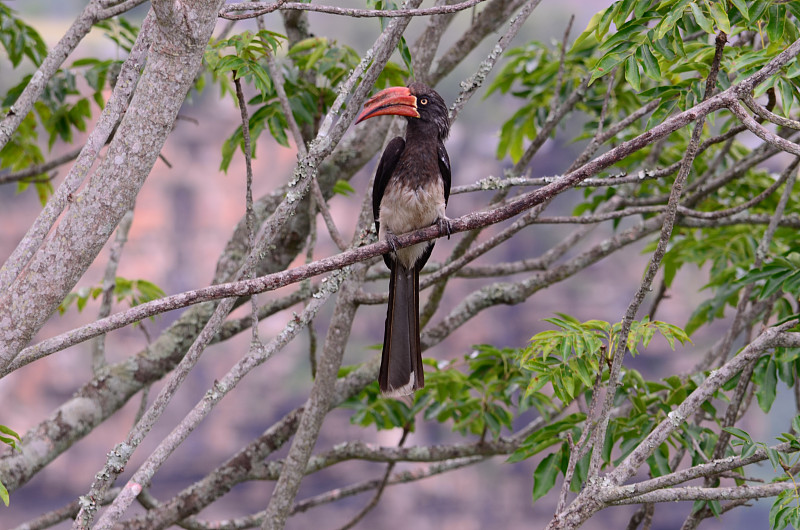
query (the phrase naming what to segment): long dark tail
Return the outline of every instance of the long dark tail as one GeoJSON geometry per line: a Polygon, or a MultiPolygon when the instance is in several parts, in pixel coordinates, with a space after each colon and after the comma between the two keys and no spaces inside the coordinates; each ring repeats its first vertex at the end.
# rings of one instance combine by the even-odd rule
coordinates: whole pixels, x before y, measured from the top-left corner
{"type": "Polygon", "coordinates": [[[408,269],[395,260],[390,279],[388,307],[379,379],[380,391],[385,395],[394,396],[407,395],[424,386],[424,377],[421,354],[419,327],[419,273],[416,267],[408,269]]]}

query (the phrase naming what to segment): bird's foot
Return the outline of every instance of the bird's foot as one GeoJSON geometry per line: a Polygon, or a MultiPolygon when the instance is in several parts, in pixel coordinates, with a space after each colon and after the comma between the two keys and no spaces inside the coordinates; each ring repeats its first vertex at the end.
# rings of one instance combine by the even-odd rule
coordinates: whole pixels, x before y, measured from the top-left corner
{"type": "Polygon", "coordinates": [[[385,238],[387,242],[390,246],[392,252],[396,252],[397,251],[398,243],[398,237],[394,234],[390,232],[386,232],[385,238]]]}
{"type": "Polygon", "coordinates": [[[439,217],[436,222],[439,229],[440,236],[445,234],[449,240],[452,232],[451,227],[451,220],[446,217],[439,217]]]}

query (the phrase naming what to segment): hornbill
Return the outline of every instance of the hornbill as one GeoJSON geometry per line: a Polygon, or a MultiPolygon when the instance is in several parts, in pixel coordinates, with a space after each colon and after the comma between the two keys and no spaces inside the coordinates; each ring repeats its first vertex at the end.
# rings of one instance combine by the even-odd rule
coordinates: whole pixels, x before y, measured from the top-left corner
{"type": "Polygon", "coordinates": [[[388,304],[379,381],[381,392],[388,396],[406,395],[424,386],[419,329],[419,273],[429,258],[434,245],[432,240],[400,249],[396,248],[397,236],[435,224],[439,225],[440,233],[450,235],[450,222],[445,214],[451,183],[450,161],[443,143],[449,132],[448,110],[441,96],[423,83],[414,82],[405,87],[392,87],[381,91],[368,100],[356,123],[379,115],[399,115],[408,118],[405,139],[397,137],[390,141],[382,155],[375,177],[373,191],[373,212],[376,229],[381,240],[386,239],[393,249],[382,257],[391,271],[388,304]]]}

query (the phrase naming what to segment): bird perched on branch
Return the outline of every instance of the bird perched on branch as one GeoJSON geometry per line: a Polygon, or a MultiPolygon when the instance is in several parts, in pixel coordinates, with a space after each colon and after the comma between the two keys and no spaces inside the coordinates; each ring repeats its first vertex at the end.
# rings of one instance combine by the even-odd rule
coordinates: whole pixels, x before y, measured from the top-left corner
{"type": "Polygon", "coordinates": [[[414,82],[405,87],[392,87],[381,91],[368,100],[356,123],[379,115],[399,115],[408,118],[405,139],[397,137],[389,142],[378,165],[373,191],[373,210],[376,228],[380,239],[387,239],[393,250],[382,257],[391,272],[388,304],[379,381],[381,392],[389,396],[407,395],[424,386],[419,329],[419,273],[431,255],[433,240],[397,249],[397,236],[436,224],[442,234],[450,235],[450,220],[444,215],[451,187],[451,171],[449,158],[443,143],[449,133],[448,110],[441,96],[425,84],[414,82]]]}

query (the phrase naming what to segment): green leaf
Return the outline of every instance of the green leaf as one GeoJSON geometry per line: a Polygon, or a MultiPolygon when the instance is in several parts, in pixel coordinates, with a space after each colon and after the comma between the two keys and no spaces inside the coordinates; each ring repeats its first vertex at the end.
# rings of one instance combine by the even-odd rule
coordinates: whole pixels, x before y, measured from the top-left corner
{"type": "Polygon", "coordinates": [[[4,425],[0,425],[0,432],[8,436],[6,437],[0,437],[4,442],[13,447],[16,447],[14,439],[21,442],[21,438],[20,435],[10,428],[4,425]]]}
{"type": "Polygon", "coordinates": [[[623,61],[626,57],[620,54],[610,52],[602,57],[593,70],[591,75],[590,84],[599,78],[607,74],[615,67],[623,61]]]}
{"type": "Polygon", "coordinates": [[[749,11],[749,21],[758,21],[769,6],[772,2],[772,0],[755,0],[750,3],[748,11],[749,11]]]}
{"type": "Polygon", "coordinates": [[[777,380],[777,368],[774,359],[770,358],[763,358],[756,367],[752,378],[757,382],[756,395],[760,408],[765,412],[769,412],[776,396],[777,380]]]}
{"type": "Polygon", "coordinates": [[[691,0],[680,0],[669,12],[656,27],[655,39],[661,39],[671,32],[678,20],[682,18],[684,10],[691,0]]]}
{"type": "Polygon", "coordinates": [[[17,68],[25,56],[30,59],[33,64],[38,67],[47,55],[47,47],[40,35],[34,28],[28,25],[20,19],[14,16],[13,11],[4,4],[0,4],[0,45],[5,49],[13,68],[17,68]]]}
{"type": "Polygon", "coordinates": [[[6,507],[10,506],[9,505],[10,499],[9,493],[5,486],[3,484],[1,480],[0,482],[0,498],[6,507]]]}
{"type": "Polygon", "coordinates": [[[767,447],[765,451],[771,464],[776,471],[782,468],[782,460],[779,452],[774,449],[767,447]]]}
{"type": "Polygon", "coordinates": [[[691,8],[694,18],[697,23],[706,33],[710,34],[714,34],[713,23],[705,16],[701,7],[697,3],[692,3],[691,8]]]}
{"type": "Polygon", "coordinates": [[[783,35],[786,21],[786,8],[782,5],[774,5],[769,7],[768,13],[769,17],[767,25],[767,34],[771,43],[775,43],[779,42],[783,35]]]}
{"type": "Polygon", "coordinates": [[[249,69],[255,77],[255,85],[263,95],[267,95],[273,91],[272,81],[269,76],[268,72],[256,62],[249,62],[249,69]]]}
{"type": "Polygon", "coordinates": [[[612,6],[603,11],[599,21],[596,26],[595,30],[595,34],[598,41],[602,41],[609,28],[612,21],[615,6],[612,6]]]}
{"type": "Polygon", "coordinates": [[[623,25],[619,30],[608,39],[601,44],[599,50],[610,50],[619,45],[625,43],[629,46],[642,42],[646,39],[647,26],[638,22],[633,24],[633,21],[623,25]]]}
{"type": "Polygon", "coordinates": [[[409,73],[409,77],[413,79],[414,77],[413,63],[410,49],[406,42],[405,38],[401,36],[398,45],[398,49],[400,53],[402,59],[409,73]]]}
{"type": "Polygon", "coordinates": [[[557,453],[552,453],[544,458],[539,464],[534,472],[532,497],[534,502],[548,493],[554,487],[559,470],[557,463],[557,453]]]}
{"type": "Polygon", "coordinates": [[[793,16],[794,14],[795,19],[800,19],[800,5],[796,2],[789,2],[786,6],[791,13],[793,16]]]}
{"type": "Polygon", "coordinates": [[[614,23],[618,28],[622,26],[633,8],[635,0],[622,0],[616,3],[615,12],[613,19],[614,23]]]}
{"type": "Polygon", "coordinates": [[[653,113],[649,119],[646,127],[649,129],[665,120],[670,115],[677,104],[677,99],[669,99],[671,100],[662,101],[653,113]]]}
{"type": "Polygon", "coordinates": [[[632,54],[625,62],[625,77],[628,82],[637,93],[641,90],[641,80],[638,63],[635,57],[632,54]]]}
{"type": "Polygon", "coordinates": [[[662,76],[658,61],[653,54],[648,45],[642,44],[636,51],[636,56],[642,66],[643,66],[644,74],[651,79],[658,82],[662,81],[662,76]]]}
{"type": "Polygon", "coordinates": [[[634,8],[634,18],[638,19],[642,17],[649,7],[653,0],[638,0],[634,8]]]}
{"type": "Polygon", "coordinates": [[[745,431],[741,429],[734,427],[725,427],[721,430],[723,430],[734,436],[743,440],[751,444],[753,443],[753,441],[749,434],[745,431]]]}
{"type": "Polygon", "coordinates": [[[666,443],[660,445],[652,455],[647,460],[652,476],[654,477],[666,475],[672,471],[669,464],[669,449],[666,443]]]}
{"type": "Polygon", "coordinates": [[[748,11],[747,4],[745,0],[731,0],[731,2],[741,14],[745,20],[750,21],[750,16],[748,11]]]}
{"type": "Polygon", "coordinates": [[[338,194],[348,196],[356,191],[350,184],[350,182],[340,179],[334,183],[333,190],[334,194],[338,194]]]}
{"type": "Polygon", "coordinates": [[[779,78],[777,82],[781,98],[782,112],[785,117],[790,117],[790,114],[793,107],[794,93],[795,91],[791,83],[785,79],[779,78]]]}
{"type": "Polygon", "coordinates": [[[668,61],[673,61],[676,56],[670,45],[669,41],[666,36],[657,40],[653,31],[651,30],[648,34],[649,39],[651,44],[656,51],[668,61]]]}
{"type": "Polygon", "coordinates": [[[727,34],[731,34],[731,26],[726,12],[723,6],[725,2],[713,2],[710,7],[710,12],[719,29],[727,34]]]}
{"type": "Polygon", "coordinates": [[[754,444],[744,444],[742,450],[741,454],[741,458],[748,458],[754,454],[759,448],[758,444],[752,443],[754,444]]]}

